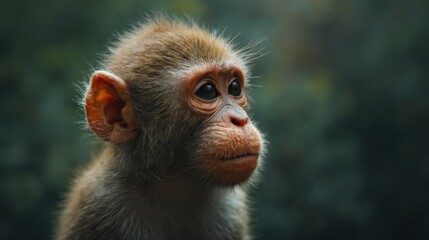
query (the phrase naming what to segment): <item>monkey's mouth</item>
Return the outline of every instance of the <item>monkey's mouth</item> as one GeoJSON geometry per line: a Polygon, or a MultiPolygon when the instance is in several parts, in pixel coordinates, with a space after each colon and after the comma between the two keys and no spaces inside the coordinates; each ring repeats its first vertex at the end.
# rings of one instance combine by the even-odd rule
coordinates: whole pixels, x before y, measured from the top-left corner
{"type": "Polygon", "coordinates": [[[220,161],[233,161],[250,160],[254,159],[257,160],[259,156],[259,154],[257,153],[243,153],[245,154],[240,154],[232,156],[224,157],[219,158],[220,161]]]}
{"type": "Polygon", "coordinates": [[[203,167],[207,173],[211,176],[219,183],[223,185],[234,185],[242,183],[249,179],[255,169],[257,168],[258,164],[259,153],[248,152],[246,153],[241,153],[228,156],[224,157],[214,156],[208,158],[202,163],[203,167]]]}

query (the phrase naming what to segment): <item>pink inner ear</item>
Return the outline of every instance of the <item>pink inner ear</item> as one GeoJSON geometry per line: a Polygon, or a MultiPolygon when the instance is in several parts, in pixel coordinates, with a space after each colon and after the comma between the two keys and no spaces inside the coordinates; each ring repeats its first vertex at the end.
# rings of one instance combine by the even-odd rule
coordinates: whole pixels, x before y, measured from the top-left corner
{"type": "Polygon", "coordinates": [[[123,107],[125,106],[125,102],[117,97],[111,94],[105,89],[100,89],[96,97],[97,102],[101,103],[102,105],[104,115],[107,123],[111,124],[109,125],[114,125],[114,123],[119,123],[123,126],[125,123],[121,112],[123,107]]]}
{"type": "Polygon", "coordinates": [[[107,101],[104,107],[104,112],[106,119],[107,122],[112,125],[115,123],[119,123],[122,126],[126,126],[126,124],[121,113],[122,108],[125,106],[125,102],[117,98],[112,98],[107,101]]]}

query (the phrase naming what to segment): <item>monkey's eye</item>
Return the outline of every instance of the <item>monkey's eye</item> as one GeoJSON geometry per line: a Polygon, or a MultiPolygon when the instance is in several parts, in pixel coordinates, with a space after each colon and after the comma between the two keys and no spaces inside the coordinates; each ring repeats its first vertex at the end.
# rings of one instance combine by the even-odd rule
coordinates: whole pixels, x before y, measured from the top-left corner
{"type": "Polygon", "coordinates": [[[209,83],[206,83],[199,88],[196,93],[197,97],[198,97],[201,99],[210,101],[211,100],[215,99],[218,95],[218,93],[213,85],[209,83]]]}
{"type": "Polygon", "coordinates": [[[235,81],[232,81],[228,88],[228,91],[230,95],[236,96],[240,96],[241,94],[241,85],[239,81],[237,80],[233,80],[235,81]]]}

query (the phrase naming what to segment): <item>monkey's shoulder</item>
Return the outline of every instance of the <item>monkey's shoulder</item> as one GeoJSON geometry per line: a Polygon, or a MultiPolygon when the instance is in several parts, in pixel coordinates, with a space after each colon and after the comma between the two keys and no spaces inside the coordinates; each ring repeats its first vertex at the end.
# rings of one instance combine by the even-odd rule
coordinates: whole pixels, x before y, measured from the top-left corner
{"type": "Polygon", "coordinates": [[[113,176],[109,174],[109,159],[105,159],[101,155],[80,172],[71,189],[69,197],[65,203],[60,222],[60,232],[57,233],[58,239],[184,239],[247,239],[248,231],[247,194],[240,188],[225,192],[220,191],[196,204],[200,206],[197,212],[195,204],[189,209],[180,207],[172,201],[168,207],[156,197],[158,196],[147,189],[140,189],[135,186],[130,186],[123,182],[119,181],[113,176]]]}

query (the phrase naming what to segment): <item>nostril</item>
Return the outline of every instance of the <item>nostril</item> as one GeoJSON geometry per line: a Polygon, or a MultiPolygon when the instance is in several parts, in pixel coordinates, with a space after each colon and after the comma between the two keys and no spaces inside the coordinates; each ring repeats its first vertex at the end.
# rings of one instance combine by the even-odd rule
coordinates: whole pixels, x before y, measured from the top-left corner
{"type": "Polygon", "coordinates": [[[241,127],[245,125],[247,123],[248,119],[247,117],[245,118],[230,117],[230,121],[236,126],[241,127]]]}
{"type": "Polygon", "coordinates": [[[231,119],[231,121],[234,125],[239,126],[240,126],[240,123],[235,119],[231,119]]]}

